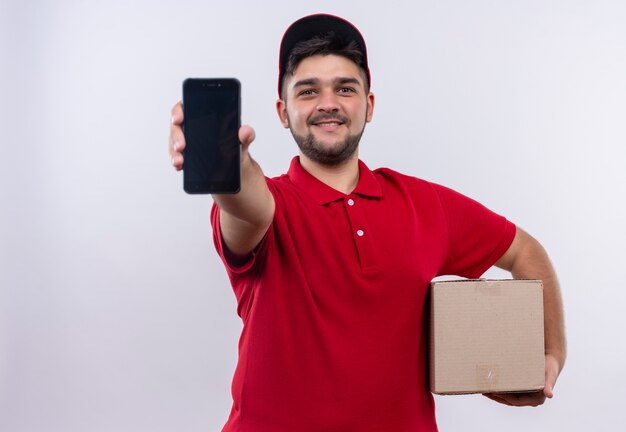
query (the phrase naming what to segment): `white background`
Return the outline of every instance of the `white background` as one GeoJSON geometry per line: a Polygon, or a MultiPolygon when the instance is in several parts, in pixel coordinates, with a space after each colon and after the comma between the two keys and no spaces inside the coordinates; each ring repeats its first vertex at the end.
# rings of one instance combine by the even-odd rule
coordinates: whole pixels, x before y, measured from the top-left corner
{"type": "Polygon", "coordinates": [[[344,16],[359,26],[368,44],[376,104],[374,121],[366,129],[360,155],[370,167],[386,166],[455,188],[503,214],[536,236],[549,251],[563,286],[570,355],[552,401],[539,408],[510,409],[479,396],[436,397],[441,431],[609,431],[621,428],[626,394],[623,263],[626,240],[626,3],[620,0],[570,0],[365,2],[225,1],[2,1],[0,8],[0,186],[0,430],[10,432],[219,431],[230,410],[230,388],[240,327],[230,286],[212,245],[208,214],[210,198],[183,194],[181,174],[171,169],[167,149],[170,107],[181,97],[181,82],[188,76],[237,76],[243,84],[243,121],[254,126],[258,135],[251,151],[270,177],[284,172],[297,148],[275,114],[278,43],[287,25],[305,14],[324,11],[344,16]]]}

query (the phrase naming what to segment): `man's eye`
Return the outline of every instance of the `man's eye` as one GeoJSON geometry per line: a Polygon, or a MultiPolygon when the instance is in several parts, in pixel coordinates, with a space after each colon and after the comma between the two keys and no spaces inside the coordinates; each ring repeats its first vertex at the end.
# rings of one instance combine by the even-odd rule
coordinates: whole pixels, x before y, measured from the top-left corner
{"type": "Polygon", "coordinates": [[[315,91],[312,89],[305,89],[298,94],[301,96],[307,96],[315,94],[315,91]]]}
{"type": "Polygon", "coordinates": [[[342,87],[344,88],[339,88],[338,92],[341,93],[355,93],[355,89],[350,87],[342,87]]]}

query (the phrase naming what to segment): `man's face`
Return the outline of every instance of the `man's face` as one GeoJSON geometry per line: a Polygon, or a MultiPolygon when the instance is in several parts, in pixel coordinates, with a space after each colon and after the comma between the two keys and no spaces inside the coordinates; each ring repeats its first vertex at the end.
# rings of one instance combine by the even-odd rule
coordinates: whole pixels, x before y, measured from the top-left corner
{"type": "Polygon", "coordinates": [[[302,60],[291,77],[286,77],[284,96],[277,103],[277,110],[283,126],[290,129],[303,155],[315,162],[325,165],[338,165],[354,156],[366,123],[372,120],[374,102],[374,95],[365,91],[365,78],[359,67],[349,59],[334,55],[315,55],[302,60]]]}

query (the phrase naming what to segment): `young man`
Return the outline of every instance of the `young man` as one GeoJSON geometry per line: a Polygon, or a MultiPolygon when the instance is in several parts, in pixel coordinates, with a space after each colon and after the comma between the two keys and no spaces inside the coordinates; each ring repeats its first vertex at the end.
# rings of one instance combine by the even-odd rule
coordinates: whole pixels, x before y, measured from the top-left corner
{"type": "MultiPolygon", "coordinates": [[[[216,248],[223,260],[238,301],[238,313],[244,322],[233,386],[233,407],[224,431],[278,432],[333,431],[437,431],[433,400],[428,387],[427,357],[426,298],[431,280],[438,275],[452,274],[475,279],[494,264],[511,272],[514,278],[536,278],[544,281],[546,345],[546,386],[543,392],[519,395],[493,394],[486,396],[508,405],[538,405],[553,394],[553,388],[566,357],[560,293],[556,276],[542,246],[528,234],[478,203],[444,187],[386,169],[370,170],[358,157],[358,144],[366,123],[372,120],[374,105],[365,43],[359,31],[347,21],[330,15],[311,15],[294,22],[284,34],[280,49],[279,98],[276,107],[282,125],[290,130],[300,150],[286,174],[269,180],[248,153],[255,131],[244,125],[239,134],[242,145],[242,189],[237,195],[216,195],[211,217],[216,248]]],[[[175,169],[183,168],[182,110],[180,103],[173,108],[169,150],[175,169]]]]}

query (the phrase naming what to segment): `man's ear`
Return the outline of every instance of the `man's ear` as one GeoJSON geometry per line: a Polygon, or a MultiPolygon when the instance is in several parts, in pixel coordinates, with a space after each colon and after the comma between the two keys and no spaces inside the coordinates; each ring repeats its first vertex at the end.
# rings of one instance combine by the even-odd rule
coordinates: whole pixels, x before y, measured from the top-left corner
{"type": "Polygon", "coordinates": [[[289,128],[289,122],[287,113],[286,102],[282,99],[278,99],[276,103],[276,108],[280,121],[284,128],[289,128]]]}
{"type": "Polygon", "coordinates": [[[374,110],[375,100],[374,94],[370,92],[368,95],[367,100],[367,113],[366,122],[371,122],[373,117],[374,110]]]}

